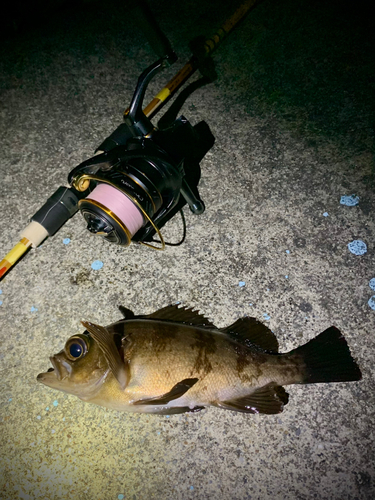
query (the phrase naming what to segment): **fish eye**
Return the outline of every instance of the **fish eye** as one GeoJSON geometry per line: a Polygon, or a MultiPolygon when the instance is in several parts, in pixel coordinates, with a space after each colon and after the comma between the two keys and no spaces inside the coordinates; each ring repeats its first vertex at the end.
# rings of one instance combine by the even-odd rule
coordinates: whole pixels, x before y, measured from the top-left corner
{"type": "Polygon", "coordinates": [[[85,340],[81,337],[73,337],[67,341],[65,348],[66,355],[73,361],[77,360],[83,357],[88,351],[88,346],[85,340]]]}

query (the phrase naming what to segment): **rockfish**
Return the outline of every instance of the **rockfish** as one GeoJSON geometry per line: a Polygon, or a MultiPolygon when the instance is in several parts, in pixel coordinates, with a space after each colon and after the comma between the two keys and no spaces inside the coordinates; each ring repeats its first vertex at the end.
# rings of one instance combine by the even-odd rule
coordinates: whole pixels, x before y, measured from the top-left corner
{"type": "Polygon", "coordinates": [[[361,379],[361,371],[351,356],[346,340],[338,329],[332,326],[306,344],[286,353],[278,353],[278,344],[275,336],[267,326],[250,317],[241,318],[228,327],[219,329],[198,312],[188,308],[171,305],[149,315],[136,316],[126,308],[119,307],[125,318],[104,328],[89,322],[81,322],[87,331],[69,338],[63,350],[50,358],[53,368],[38,375],[37,380],[52,388],[72,394],[85,401],[116,410],[161,414],[172,414],[195,411],[211,406],[240,412],[272,414],[281,413],[288,400],[288,395],[282,385],[355,381],[361,379]]]}

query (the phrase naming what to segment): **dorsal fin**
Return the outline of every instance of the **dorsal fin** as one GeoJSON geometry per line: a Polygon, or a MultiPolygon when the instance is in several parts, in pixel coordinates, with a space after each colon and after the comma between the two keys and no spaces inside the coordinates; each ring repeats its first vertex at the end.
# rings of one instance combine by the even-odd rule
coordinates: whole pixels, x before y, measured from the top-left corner
{"type": "Polygon", "coordinates": [[[118,307],[120,311],[124,318],[125,319],[133,319],[135,316],[133,312],[129,309],[123,306],[119,305],[118,307]]]}
{"type": "Polygon", "coordinates": [[[259,347],[264,350],[276,353],[278,352],[278,342],[275,336],[269,328],[255,318],[249,317],[245,317],[239,319],[231,325],[219,330],[225,333],[238,342],[244,344],[249,348],[249,343],[259,347]]]}
{"type": "Polygon", "coordinates": [[[122,360],[116,345],[112,334],[104,327],[89,322],[81,321],[82,325],[86,328],[96,342],[103,353],[113,374],[118,381],[122,389],[125,389],[129,380],[128,368],[122,360]]]}
{"type": "Polygon", "coordinates": [[[193,308],[179,307],[176,305],[169,305],[149,315],[142,316],[143,318],[150,319],[155,319],[172,321],[185,323],[186,324],[197,326],[204,327],[216,328],[210,321],[197,311],[194,311],[193,308]]]}

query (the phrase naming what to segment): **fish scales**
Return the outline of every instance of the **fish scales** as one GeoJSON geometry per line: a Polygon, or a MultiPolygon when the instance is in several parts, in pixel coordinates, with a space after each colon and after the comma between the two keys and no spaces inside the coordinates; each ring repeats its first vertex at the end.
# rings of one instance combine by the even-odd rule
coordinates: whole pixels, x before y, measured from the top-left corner
{"type": "Polygon", "coordinates": [[[86,401],[119,410],[165,414],[199,410],[207,406],[215,406],[226,409],[251,413],[279,413],[288,401],[288,396],[282,386],[292,384],[359,380],[361,376],[360,369],[351,356],[346,340],[334,326],[330,328],[308,343],[288,353],[278,354],[275,335],[264,325],[253,318],[242,318],[226,329],[218,329],[199,313],[190,309],[169,306],[150,315],[136,317],[129,310],[122,308],[127,316],[122,320],[105,328],[91,323],[83,323],[86,328],[85,333],[71,337],[61,352],[50,358],[54,368],[38,376],[38,380],[48,386],[74,394],[86,401]]]}
{"type": "Polygon", "coordinates": [[[124,323],[123,335],[125,339],[124,357],[130,360],[130,382],[128,388],[130,400],[133,388],[138,393],[141,386],[145,397],[149,397],[163,394],[181,380],[192,377],[199,377],[199,382],[185,396],[185,401],[188,396],[193,400],[200,391],[205,392],[207,403],[233,395],[238,396],[249,392],[249,387],[262,386],[280,376],[278,372],[281,363],[285,368],[285,376],[281,383],[296,383],[300,377],[298,361],[288,360],[258,352],[253,352],[228,338],[220,332],[209,331],[185,325],[158,323],[149,326],[145,320],[124,323]]]}

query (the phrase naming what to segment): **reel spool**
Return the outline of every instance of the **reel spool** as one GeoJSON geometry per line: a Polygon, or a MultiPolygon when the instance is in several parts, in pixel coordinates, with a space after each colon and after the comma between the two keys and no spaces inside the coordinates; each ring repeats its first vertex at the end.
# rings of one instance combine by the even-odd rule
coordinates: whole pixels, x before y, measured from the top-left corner
{"type": "Polygon", "coordinates": [[[141,210],[137,206],[134,200],[131,200],[128,195],[123,194],[121,191],[107,184],[102,183],[97,185],[87,198],[79,202],[79,209],[87,223],[87,229],[92,233],[100,235],[110,242],[126,246],[130,243],[132,238],[144,224],[144,217],[141,210]]]}

